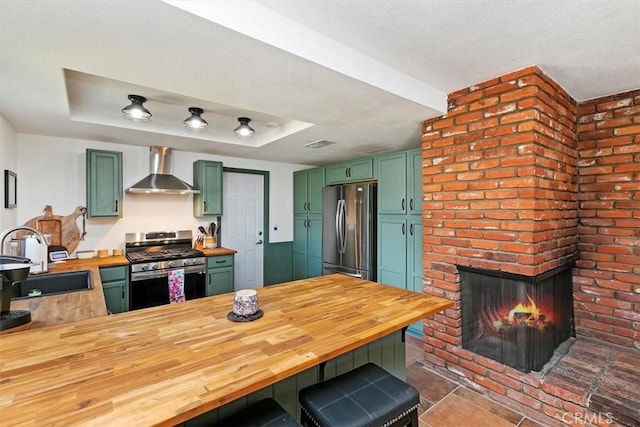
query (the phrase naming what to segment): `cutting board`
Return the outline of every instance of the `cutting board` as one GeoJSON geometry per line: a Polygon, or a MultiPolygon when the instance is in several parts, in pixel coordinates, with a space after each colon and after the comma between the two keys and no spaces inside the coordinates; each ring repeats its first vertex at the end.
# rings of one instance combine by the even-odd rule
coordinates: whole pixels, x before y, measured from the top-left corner
{"type": "MultiPolygon", "coordinates": [[[[80,232],[76,223],[77,218],[86,213],[86,208],[78,205],[72,214],[66,216],[54,215],[50,205],[46,205],[44,209],[45,214],[40,216],[35,217],[24,223],[24,225],[34,228],[43,234],[51,234],[51,245],[61,245],[65,247],[69,253],[74,252],[83,236],[80,232]]],[[[28,233],[24,231],[23,235],[28,233]]],[[[18,238],[22,237],[19,234],[18,238]]]]}

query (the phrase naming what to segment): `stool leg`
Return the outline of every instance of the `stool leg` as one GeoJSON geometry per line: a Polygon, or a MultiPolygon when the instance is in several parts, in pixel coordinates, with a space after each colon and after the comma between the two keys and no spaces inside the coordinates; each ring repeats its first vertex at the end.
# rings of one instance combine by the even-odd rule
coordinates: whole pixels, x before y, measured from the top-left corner
{"type": "Polygon", "coordinates": [[[410,426],[413,427],[418,427],[418,412],[417,408],[412,411],[411,410],[411,415],[410,426]]]}

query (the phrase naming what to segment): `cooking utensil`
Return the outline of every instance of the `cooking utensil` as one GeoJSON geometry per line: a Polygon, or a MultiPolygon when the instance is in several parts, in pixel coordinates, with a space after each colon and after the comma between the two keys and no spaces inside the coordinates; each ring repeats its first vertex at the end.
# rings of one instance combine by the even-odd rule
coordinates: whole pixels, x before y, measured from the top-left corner
{"type": "Polygon", "coordinates": [[[207,233],[207,232],[203,226],[199,226],[198,229],[200,232],[206,235],[207,233]]]}

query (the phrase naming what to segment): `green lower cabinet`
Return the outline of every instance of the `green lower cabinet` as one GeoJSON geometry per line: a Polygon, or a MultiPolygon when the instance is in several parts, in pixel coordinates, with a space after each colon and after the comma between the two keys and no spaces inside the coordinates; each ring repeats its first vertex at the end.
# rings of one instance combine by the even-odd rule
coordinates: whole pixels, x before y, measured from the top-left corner
{"type": "MultiPolygon", "coordinates": [[[[422,241],[423,228],[421,215],[412,215],[408,217],[409,231],[407,238],[407,289],[419,293],[423,293],[423,288],[422,241]]],[[[423,320],[409,325],[408,332],[414,336],[423,337],[423,320]]]]}
{"type": "Polygon", "coordinates": [[[213,256],[207,258],[207,272],[206,295],[209,296],[227,293],[234,291],[234,255],[224,255],[222,256],[213,256]]]}
{"type": "Polygon", "coordinates": [[[378,220],[378,248],[379,252],[378,267],[378,282],[403,289],[407,289],[407,222],[405,216],[393,215],[379,215],[378,220]]]}
{"type": "MultiPolygon", "coordinates": [[[[422,219],[420,215],[379,215],[378,222],[378,247],[379,253],[378,282],[407,290],[422,293],[423,272],[422,267],[422,219]]],[[[417,336],[423,336],[422,321],[411,324],[408,330],[411,334],[417,336]]]]}
{"type": "Polygon", "coordinates": [[[106,304],[108,311],[112,314],[129,311],[129,270],[127,266],[118,266],[116,267],[104,267],[99,269],[106,304]]]}
{"type": "Polygon", "coordinates": [[[294,215],[294,222],[293,261],[293,275],[295,280],[319,276],[322,275],[322,215],[294,215]]]}

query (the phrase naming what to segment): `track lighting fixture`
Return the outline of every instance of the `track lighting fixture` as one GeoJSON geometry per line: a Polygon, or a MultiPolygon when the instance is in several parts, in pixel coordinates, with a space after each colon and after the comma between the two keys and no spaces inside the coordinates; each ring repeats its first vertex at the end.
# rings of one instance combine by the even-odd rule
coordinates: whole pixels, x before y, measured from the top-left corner
{"type": "Polygon", "coordinates": [[[188,110],[191,114],[191,116],[184,120],[184,124],[186,127],[188,129],[195,132],[203,131],[208,125],[207,121],[200,116],[203,114],[203,109],[196,107],[189,107],[188,110]]]}
{"type": "Polygon", "coordinates": [[[149,110],[144,107],[143,103],[147,101],[145,97],[137,95],[133,95],[129,94],[128,98],[132,103],[121,110],[124,117],[131,121],[138,122],[148,122],[152,115],[149,110]]]}
{"type": "Polygon", "coordinates": [[[253,136],[255,131],[249,124],[252,119],[245,117],[239,117],[238,120],[240,123],[240,125],[234,129],[234,133],[235,133],[237,137],[244,138],[248,138],[253,136]]]}

